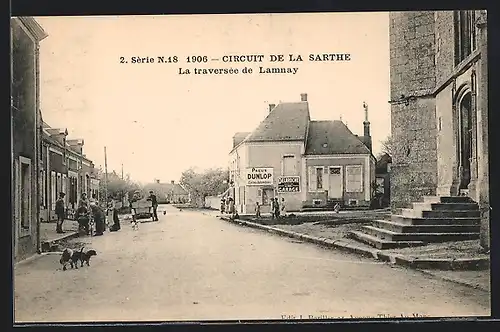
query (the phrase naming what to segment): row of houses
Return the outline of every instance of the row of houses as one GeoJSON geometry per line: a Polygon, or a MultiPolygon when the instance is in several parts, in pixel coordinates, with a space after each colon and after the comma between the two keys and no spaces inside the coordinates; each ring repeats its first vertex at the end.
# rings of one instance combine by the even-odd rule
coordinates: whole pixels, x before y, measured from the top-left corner
{"type": "Polygon", "coordinates": [[[40,185],[40,218],[42,222],[56,219],[54,211],[59,192],[65,192],[65,201],[68,213],[68,218],[72,216],[79,198],[82,193],[86,193],[89,197],[94,197],[99,200],[99,185],[98,170],[90,159],[89,160],[83,152],[84,139],[67,139],[68,135],[67,129],[56,128],[52,128],[42,120],[41,164],[42,167],[39,172],[40,185]]]}
{"type": "Polygon", "coordinates": [[[144,187],[145,192],[153,191],[157,197],[158,203],[162,204],[179,203],[187,203],[190,199],[190,195],[188,191],[181,184],[177,183],[173,180],[168,183],[162,183],[159,179],[155,179],[153,183],[146,184],[144,187]]]}
{"type": "Polygon", "coordinates": [[[368,118],[368,106],[364,104],[365,116],[363,136],[355,135],[341,120],[325,121],[317,121],[311,120],[307,94],[303,93],[299,102],[287,102],[269,105],[269,113],[254,131],[236,133],[233,138],[233,147],[230,153],[230,182],[231,186],[225,194],[234,198],[238,213],[252,213],[257,202],[262,206],[261,212],[270,212],[270,199],[278,196],[285,199],[288,211],[298,211],[310,208],[324,208],[338,203],[344,206],[369,207],[372,197],[372,184],[375,180],[375,158],[372,152],[372,143],[368,118]]]}
{"type": "Polygon", "coordinates": [[[11,21],[11,142],[11,191],[12,249],[14,261],[19,261],[40,250],[40,221],[52,221],[55,217],[53,212],[58,192],[66,192],[66,204],[72,208],[82,192],[98,194],[98,184],[97,173],[93,163],[83,153],[83,140],[67,140],[68,133],[66,129],[52,128],[43,121],[40,109],[40,95],[39,46],[41,41],[47,37],[46,31],[31,17],[13,17],[11,21]]]}

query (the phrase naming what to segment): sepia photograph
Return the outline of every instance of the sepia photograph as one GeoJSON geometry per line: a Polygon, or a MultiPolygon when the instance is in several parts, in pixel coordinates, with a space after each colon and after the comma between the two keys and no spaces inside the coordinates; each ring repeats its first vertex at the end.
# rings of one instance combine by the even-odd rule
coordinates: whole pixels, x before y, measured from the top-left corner
{"type": "Polygon", "coordinates": [[[486,10],[433,11],[87,16],[12,16],[10,20],[11,52],[11,197],[14,324],[57,323],[246,321],[259,320],[297,321],[381,319],[395,320],[452,317],[491,317],[490,264],[490,189],[488,147],[488,46],[486,10]]]}

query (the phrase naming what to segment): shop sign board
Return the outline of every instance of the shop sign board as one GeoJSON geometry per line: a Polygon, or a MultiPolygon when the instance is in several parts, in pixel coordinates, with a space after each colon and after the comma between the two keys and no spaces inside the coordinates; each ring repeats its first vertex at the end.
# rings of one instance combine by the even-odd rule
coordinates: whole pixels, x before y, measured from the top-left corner
{"type": "Polygon", "coordinates": [[[277,185],[277,192],[280,193],[300,192],[300,176],[282,176],[278,178],[277,185]]]}
{"type": "Polygon", "coordinates": [[[247,169],[246,180],[246,185],[249,186],[273,185],[273,168],[263,167],[253,167],[247,169]]]}

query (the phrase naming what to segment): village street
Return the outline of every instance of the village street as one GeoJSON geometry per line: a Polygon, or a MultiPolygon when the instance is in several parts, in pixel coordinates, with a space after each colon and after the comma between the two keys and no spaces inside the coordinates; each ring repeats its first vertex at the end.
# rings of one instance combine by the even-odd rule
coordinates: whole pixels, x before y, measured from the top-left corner
{"type": "Polygon", "coordinates": [[[188,210],[180,211],[168,205],[166,215],[160,214],[160,222],[141,224],[139,231],[133,231],[127,221],[123,223],[121,231],[98,237],[73,240],[97,250],[99,256],[93,257],[90,267],[61,271],[57,255],[47,255],[15,268],[15,322],[22,322],[188,320],[227,319],[279,319],[291,316],[307,318],[311,315],[320,318],[325,317],[394,315],[445,316],[489,315],[489,300],[483,292],[460,286],[424,275],[416,271],[399,268],[346,253],[327,249],[228,223],[208,214],[188,210]]]}

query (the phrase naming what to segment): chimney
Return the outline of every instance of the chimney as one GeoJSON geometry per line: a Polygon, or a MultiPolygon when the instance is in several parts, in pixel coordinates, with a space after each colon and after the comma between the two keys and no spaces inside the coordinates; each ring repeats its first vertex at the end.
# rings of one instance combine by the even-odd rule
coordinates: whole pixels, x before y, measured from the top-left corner
{"type": "Polygon", "coordinates": [[[82,155],[83,155],[83,150],[84,140],[82,139],[74,139],[70,140],[66,140],[66,142],[72,149],[73,150],[82,155]]]}
{"type": "Polygon", "coordinates": [[[365,145],[372,151],[372,140],[370,134],[370,123],[368,120],[368,107],[367,103],[363,102],[363,106],[365,114],[365,119],[363,123],[364,128],[364,132],[363,133],[365,145]]]}
{"type": "Polygon", "coordinates": [[[65,145],[65,141],[68,134],[68,133],[67,129],[53,128],[48,128],[46,129],[50,136],[50,137],[54,139],[64,146],[65,145]]]}
{"type": "Polygon", "coordinates": [[[301,96],[301,101],[303,102],[307,102],[307,93],[302,93],[301,96]]]}
{"type": "Polygon", "coordinates": [[[274,104],[269,104],[269,112],[270,112],[274,109],[276,105],[274,104]]]}
{"type": "Polygon", "coordinates": [[[175,182],[173,179],[171,182],[172,185],[176,183],[175,182]]]}

